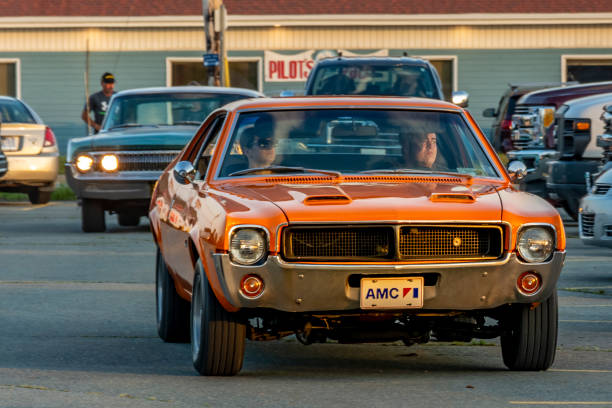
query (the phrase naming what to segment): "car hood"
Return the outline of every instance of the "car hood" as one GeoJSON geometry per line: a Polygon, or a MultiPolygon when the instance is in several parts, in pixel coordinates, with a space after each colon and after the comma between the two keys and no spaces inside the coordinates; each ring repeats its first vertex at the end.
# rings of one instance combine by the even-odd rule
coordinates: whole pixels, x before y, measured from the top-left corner
{"type": "Polygon", "coordinates": [[[154,127],[130,128],[107,132],[87,137],[71,139],[69,145],[69,157],[77,152],[86,151],[99,151],[103,150],[107,151],[130,150],[181,150],[197,131],[197,127],[193,126],[170,126],[166,127],[154,127]]]}
{"type": "Polygon", "coordinates": [[[485,184],[467,186],[448,183],[415,182],[393,183],[358,183],[351,183],[295,185],[287,184],[260,184],[247,186],[225,185],[225,190],[246,198],[264,199],[277,205],[284,213],[290,223],[297,222],[375,222],[398,221],[466,221],[475,220],[497,222],[501,220],[502,204],[494,186],[485,184]]]}

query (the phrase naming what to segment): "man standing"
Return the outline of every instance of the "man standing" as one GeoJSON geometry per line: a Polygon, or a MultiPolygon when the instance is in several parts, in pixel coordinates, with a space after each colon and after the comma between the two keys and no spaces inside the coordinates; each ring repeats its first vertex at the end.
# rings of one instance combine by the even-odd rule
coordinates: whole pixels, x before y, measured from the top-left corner
{"type": "Polygon", "coordinates": [[[82,112],[81,116],[83,121],[93,128],[95,133],[99,132],[101,125],[106,114],[111,96],[115,93],[114,88],[115,79],[113,73],[105,72],[101,78],[101,84],[102,90],[91,95],[82,112]],[[91,119],[89,112],[94,112],[94,120],[91,119]]]}

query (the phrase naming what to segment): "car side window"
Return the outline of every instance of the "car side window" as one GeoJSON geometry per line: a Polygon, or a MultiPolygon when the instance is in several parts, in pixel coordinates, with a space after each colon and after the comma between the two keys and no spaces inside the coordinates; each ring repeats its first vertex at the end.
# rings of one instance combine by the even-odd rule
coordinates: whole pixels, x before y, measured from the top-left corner
{"type": "Polygon", "coordinates": [[[196,179],[201,180],[204,178],[211,158],[214,153],[217,142],[225,121],[225,115],[217,117],[208,130],[203,143],[199,150],[193,165],[196,170],[196,179]]]}

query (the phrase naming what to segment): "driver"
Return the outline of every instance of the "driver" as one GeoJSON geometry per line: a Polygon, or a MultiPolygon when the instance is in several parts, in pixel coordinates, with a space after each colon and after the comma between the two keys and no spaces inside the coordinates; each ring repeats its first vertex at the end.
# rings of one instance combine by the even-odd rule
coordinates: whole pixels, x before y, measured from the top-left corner
{"type": "Polygon", "coordinates": [[[408,132],[401,135],[400,141],[402,148],[403,165],[407,168],[428,169],[433,168],[437,157],[437,137],[435,132],[417,131],[415,132],[408,132]]]}
{"type": "Polygon", "coordinates": [[[240,143],[242,150],[248,161],[248,168],[263,168],[271,166],[276,157],[276,141],[274,137],[272,120],[266,117],[262,117],[257,120],[252,128],[245,129],[240,138],[240,143]]]}

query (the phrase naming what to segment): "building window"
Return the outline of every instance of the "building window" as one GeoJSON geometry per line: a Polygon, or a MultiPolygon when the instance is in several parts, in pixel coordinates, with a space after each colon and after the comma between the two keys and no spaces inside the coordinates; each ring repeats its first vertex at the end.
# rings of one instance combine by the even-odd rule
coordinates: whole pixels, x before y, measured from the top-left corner
{"type": "MultiPolygon", "coordinates": [[[[198,58],[167,58],[167,86],[194,85],[208,85],[208,69],[203,66],[202,59],[198,58]]],[[[250,89],[262,91],[261,70],[261,58],[230,58],[228,60],[230,86],[250,89]]]]}
{"type": "Polygon", "coordinates": [[[449,101],[451,100],[452,92],[457,90],[457,56],[424,56],[421,58],[427,59],[436,69],[440,77],[445,100],[449,101]]]}
{"type": "Polygon", "coordinates": [[[0,95],[6,95],[15,97],[20,98],[19,69],[19,60],[12,60],[0,59],[0,95]]]}
{"type": "Polygon", "coordinates": [[[598,82],[603,81],[608,81],[612,80],[612,55],[564,55],[562,58],[562,81],[576,81],[582,83],[598,82]]]}

